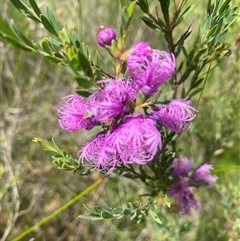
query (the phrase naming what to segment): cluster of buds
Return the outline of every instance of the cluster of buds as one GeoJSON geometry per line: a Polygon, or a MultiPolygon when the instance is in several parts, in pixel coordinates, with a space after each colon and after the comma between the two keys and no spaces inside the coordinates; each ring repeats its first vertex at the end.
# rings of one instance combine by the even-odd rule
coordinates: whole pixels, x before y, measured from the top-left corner
{"type": "Polygon", "coordinates": [[[201,209],[201,205],[195,198],[193,194],[190,189],[191,186],[198,187],[211,188],[212,184],[216,182],[217,178],[216,176],[210,174],[210,172],[213,168],[210,164],[205,164],[199,167],[196,171],[192,173],[194,165],[192,161],[184,157],[182,158],[178,158],[174,159],[173,164],[172,162],[173,173],[172,175],[177,178],[181,178],[181,180],[171,186],[168,192],[169,196],[175,197],[177,203],[181,214],[187,214],[193,209],[201,209]]]}
{"type": "MultiPolygon", "coordinates": [[[[155,49],[151,49],[147,43],[139,42],[130,50],[125,64],[131,76],[123,78],[98,80],[99,89],[86,99],[76,94],[70,95],[66,97],[64,102],[58,112],[60,126],[67,131],[73,131],[83,129],[89,130],[96,126],[102,126],[102,131],[87,143],[79,152],[79,159],[83,162],[87,161],[92,164],[98,169],[105,170],[126,164],[135,164],[143,165],[153,160],[158,151],[162,149],[162,137],[160,131],[163,127],[177,133],[181,133],[189,129],[191,122],[195,117],[195,109],[191,107],[189,101],[181,99],[174,99],[165,105],[160,105],[146,101],[150,97],[155,95],[160,87],[173,75],[176,66],[175,59],[173,54],[155,49]]],[[[112,41],[116,41],[116,32],[110,28],[99,31],[98,42],[100,46],[111,45],[112,41]]]]}

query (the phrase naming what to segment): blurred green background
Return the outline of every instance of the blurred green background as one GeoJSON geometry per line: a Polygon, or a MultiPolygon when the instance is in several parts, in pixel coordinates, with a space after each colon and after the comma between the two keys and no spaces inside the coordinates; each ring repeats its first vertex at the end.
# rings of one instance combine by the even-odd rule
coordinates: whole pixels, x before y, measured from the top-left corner
{"type": "MultiPolygon", "coordinates": [[[[56,112],[63,97],[74,92],[76,87],[74,81],[58,66],[39,56],[21,51],[4,42],[0,42],[1,50],[1,154],[0,174],[1,178],[1,204],[0,231],[1,241],[10,240],[60,207],[90,185],[102,175],[97,172],[85,178],[71,172],[58,170],[51,160],[51,155],[45,152],[36,144],[32,142],[33,137],[40,137],[50,140],[53,136],[58,145],[74,156],[86,140],[86,131],[80,131],[71,133],[61,130],[57,122],[56,112]]],[[[219,178],[214,189],[198,191],[197,197],[202,203],[203,211],[184,217],[179,217],[173,208],[169,210],[159,200],[159,215],[164,225],[157,225],[150,219],[138,225],[128,219],[113,221],[89,221],[81,219],[77,215],[86,213],[83,203],[90,207],[96,205],[107,207],[126,206],[126,202],[139,199],[138,195],[145,190],[138,182],[113,175],[83,199],[23,239],[30,240],[107,241],[127,240],[146,241],[162,240],[231,241],[240,240],[240,218],[239,171],[231,170],[227,172],[216,173],[219,178]]],[[[198,109],[199,113],[190,131],[180,136],[179,143],[187,157],[195,159],[196,166],[205,162],[213,164],[215,169],[240,164],[240,69],[240,34],[239,29],[240,19],[229,30],[228,37],[225,41],[232,52],[230,56],[222,58],[218,65],[209,75],[203,95],[199,103],[196,95],[192,105],[198,109]]],[[[60,25],[77,32],[81,40],[89,45],[90,52],[94,53],[96,49],[107,56],[106,52],[97,46],[96,39],[99,25],[119,29],[120,19],[120,1],[100,0],[45,1],[45,0],[36,1],[45,13],[46,3],[50,5],[60,25]]],[[[140,21],[141,11],[136,9],[130,29],[130,36],[128,40],[128,47],[140,40],[148,42],[153,48],[167,50],[167,46],[161,33],[148,28],[140,21]]],[[[5,1],[2,5],[2,16],[6,20],[14,19],[15,23],[31,39],[38,41],[47,35],[46,31],[40,26],[23,17],[9,2],[5,1]]],[[[196,3],[194,10],[175,32],[176,37],[192,23],[192,34],[185,44],[191,48],[191,41],[197,33],[200,22],[206,14],[206,1],[192,1],[188,4],[196,3]]],[[[149,1],[153,12],[157,1],[149,1]]],[[[231,3],[237,5],[237,0],[231,3]]],[[[110,58],[106,57],[108,63],[110,58]]]]}

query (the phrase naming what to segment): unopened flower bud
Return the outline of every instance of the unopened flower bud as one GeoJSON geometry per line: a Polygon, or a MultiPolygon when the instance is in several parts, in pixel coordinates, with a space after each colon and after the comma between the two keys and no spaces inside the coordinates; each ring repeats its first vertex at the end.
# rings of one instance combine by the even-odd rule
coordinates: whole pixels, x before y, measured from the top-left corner
{"type": "Polygon", "coordinates": [[[100,29],[98,36],[98,43],[101,47],[105,47],[106,45],[111,46],[112,40],[115,40],[116,42],[116,35],[117,35],[115,30],[111,28],[109,28],[103,29],[102,27],[98,28],[100,29]]]}

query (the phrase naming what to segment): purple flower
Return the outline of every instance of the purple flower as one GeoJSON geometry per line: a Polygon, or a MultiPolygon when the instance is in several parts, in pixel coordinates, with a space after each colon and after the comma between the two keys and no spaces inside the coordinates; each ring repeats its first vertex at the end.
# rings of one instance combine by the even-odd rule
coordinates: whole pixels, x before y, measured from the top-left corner
{"type": "Polygon", "coordinates": [[[210,188],[212,186],[208,183],[212,183],[216,182],[217,178],[216,176],[210,174],[210,172],[213,168],[212,165],[206,164],[204,164],[197,169],[192,178],[196,186],[202,186],[206,188],[210,188]]]}
{"type": "Polygon", "coordinates": [[[192,111],[196,111],[194,108],[189,105],[191,101],[187,101],[180,99],[173,99],[168,105],[160,107],[155,107],[151,114],[158,122],[167,128],[175,132],[180,133],[181,133],[189,129],[191,125],[191,121],[195,118],[195,116],[192,112],[192,111]]]}
{"type": "Polygon", "coordinates": [[[145,95],[151,95],[155,93],[159,86],[166,82],[168,78],[172,75],[175,70],[176,65],[175,62],[175,58],[173,54],[170,54],[164,51],[160,51],[155,49],[149,51],[149,46],[143,42],[139,42],[133,49],[129,54],[127,61],[127,66],[133,78],[134,83],[137,90],[141,90],[145,95]]]}
{"type": "Polygon", "coordinates": [[[138,163],[137,164],[143,165],[152,160],[158,151],[158,150],[162,148],[162,144],[161,137],[159,132],[155,126],[155,122],[149,118],[145,118],[140,114],[132,117],[127,117],[124,119],[124,123],[115,128],[112,133],[100,133],[93,139],[84,146],[79,152],[80,160],[86,160],[91,163],[95,164],[95,167],[99,169],[101,168],[106,169],[113,168],[117,165],[138,163]]]}
{"type": "Polygon", "coordinates": [[[108,80],[100,81],[101,83],[105,82],[107,84],[105,88],[97,91],[89,97],[89,101],[93,107],[93,114],[96,120],[105,123],[114,119],[118,118],[123,114],[127,114],[130,110],[128,102],[135,100],[137,94],[135,89],[132,87],[130,82],[126,80],[120,79],[119,80],[107,79],[108,80]]]}
{"type": "Polygon", "coordinates": [[[184,157],[182,158],[176,158],[173,160],[172,167],[174,168],[173,172],[173,176],[176,177],[186,177],[191,170],[192,170],[193,166],[193,162],[190,160],[184,157]]]}
{"type": "Polygon", "coordinates": [[[146,43],[141,41],[137,43],[130,52],[131,57],[132,56],[136,56],[141,57],[148,56],[150,55],[152,50],[150,46],[146,43]]]}
{"type": "Polygon", "coordinates": [[[98,35],[98,43],[101,47],[105,47],[106,45],[111,46],[112,40],[115,40],[116,42],[116,35],[117,35],[115,30],[111,28],[101,29],[101,27],[98,35]]]}
{"type": "Polygon", "coordinates": [[[184,179],[182,179],[182,180],[176,183],[171,186],[168,192],[169,196],[174,196],[176,199],[176,201],[180,209],[180,214],[188,214],[193,209],[201,209],[201,205],[194,197],[194,196],[189,188],[187,181],[184,179]]]}
{"type": "Polygon", "coordinates": [[[109,141],[109,134],[107,134],[103,132],[101,132],[94,138],[90,141],[82,148],[78,154],[79,156],[80,154],[80,160],[84,161],[84,160],[89,162],[95,165],[95,168],[100,169],[108,169],[114,167],[118,161],[116,151],[113,145],[114,144],[109,141]]]}
{"type": "Polygon", "coordinates": [[[85,117],[85,116],[88,112],[90,109],[90,105],[80,96],[76,94],[72,95],[69,95],[64,98],[65,102],[62,106],[58,111],[57,113],[59,117],[58,121],[62,129],[69,131],[73,131],[83,129],[83,128],[90,129],[94,127],[95,123],[94,118],[92,117],[85,117]]]}
{"type": "Polygon", "coordinates": [[[114,145],[116,149],[120,159],[123,164],[129,164],[136,163],[141,165],[145,164],[153,159],[156,154],[162,147],[162,143],[161,136],[155,125],[156,124],[153,120],[144,117],[140,114],[136,114],[135,116],[131,117],[125,117],[124,123],[117,128],[111,135],[110,138],[114,141],[114,145]]]}

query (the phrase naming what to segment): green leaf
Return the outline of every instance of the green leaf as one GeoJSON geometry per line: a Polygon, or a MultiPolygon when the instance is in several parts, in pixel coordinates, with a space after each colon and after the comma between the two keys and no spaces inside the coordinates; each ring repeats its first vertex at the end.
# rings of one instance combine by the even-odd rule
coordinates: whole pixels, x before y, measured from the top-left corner
{"type": "MultiPolygon", "coordinates": [[[[81,74],[81,75],[79,74],[75,79],[80,87],[87,89],[90,89],[92,87],[96,87],[96,84],[88,80],[90,79],[88,77],[81,74]]],[[[76,73],[78,73],[77,71],[76,73]]]]}
{"type": "Polygon", "coordinates": [[[153,20],[145,16],[142,16],[141,18],[144,23],[150,28],[156,30],[163,30],[156,24],[155,24],[153,20]]]}
{"type": "Polygon", "coordinates": [[[166,193],[164,196],[164,200],[166,204],[170,209],[171,206],[171,201],[168,195],[166,193]]]}
{"type": "Polygon", "coordinates": [[[0,16],[0,33],[3,37],[3,35],[8,36],[12,38],[18,39],[16,37],[16,35],[10,27],[8,23],[3,19],[1,15],[0,16]]]}
{"type": "Polygon", "coordinates": [[[96,126],[89,131],[88,132],[88,138],[92,138],[98,134],[98,133],[103,131],[103,130],[102,126],[96,126]]]}
{"type": "Polygon", "coordinates": [[[42,23],[47,30],[51,33],[56,36],[58,36],[58,34],[53,27],[49,21],[45,16],[41,14],[40,17],[42,21],[42,23]]]}
{"type": "Polygon", "coordinates": [[[47,141],[39,138],[34,137],[34,139],[32,141],[38,144],[44,148],[44,150],[50,151],[55,153],[59,153],[59,150],[58,150],[51,145],[53,144],[49,144],[51,143],[47,141]]]}
{"type": "Polygon", "coordinates": [[[100,214],[104,211],[109,212],[107,210],[99,206],[94,206],[93,209],[97,214],[100,214]]]}
{"type": "Polygon", "coordinates": [[[225,0],[219,9],[219,13],[220,15],[228,8],[231,1],[232,0],[226,0],[226,2],[225,0]]]}
{"type": "Polygon", "coordinates": [[[196,95],[203,90],[203,87],[199,88],[191,92],[187,97],[187,99],[191,99],[192,97],[196,95]]]}
{"type": "Polygon", "coordinates": [[[90,77],[93,77],[93,72],[90,64],[89,61],[84,54],[80,51],[78,51],[78,59],[81,66],[86,75],[90,77]]]}
{"type": "Polygon", "coordinates": [[[56,33],[60,32],[59,31],[56,20],[51,10],[47,4],[46,11],[47,9],[47,15],[50,22],[52,26],[56,33]]]}
{"type": "Polygon", "coordinates": [[[90,96],[92,93],[87,90],[83,89],[76,89],[76,93],[77,93],[81,96],[86,97],[86,98],[90,96]]]}
{"type": "Polygon", "coordinates": [[[103,218],[99,216],[84,215],[79,215],[80,218],[86,219],[91,221],[102,220],[103,218]]]}
{"type": "Polygon", "coordinates": [[[95,54],[96,61],[99,67],[104,70],[105,70],[106,72],[107,68],[104,61],[103,60],[99,52],[97,50],[96,52],[96,56],[95,54]]]}
{"type": "Polygon", "coordinates": [[[75,48],[76,49],[80,49],[81,47],[80,41],[79,40],[75,32],[73,31],[71,35],[69,36],[73,45],[75,48]]]}
{"type": "Polygon", "coordinates": [[[51,55],[51,51],[48,45],[48,42],[46,38],[44,38],[43,40],[42,38],[41,45],[43,49],[44,49],[47,54],[51,55]]]}
{"type": "Polygon", "coordinates": [[[37,15],[39,18],[41,14],[41,12],[36,3],[34,0],[28,0],[28,1],[30,4],[32,8],[37,15]]]}
{"type": "Polygon", "coordinates": [[[218,25],[217,23],[216,25],[215,25],[211,28],[206,36],[206,39],[208,39],[214,35],[217,29],[218,25]]]}
{"type": "Polygon", "coordinates": [[[15,25],[13,20],[12,19],[10,23],[13,30],[17,36],[23,40],[26,44],[27,45],[32,48],[34,48],[34,46],[32,42],[26,38],[16,26],[17,25],[15,25]]]}
{"type": "Polygon", "coordinates": [[[125,209],[119,208],[115,208],[113,209],[116,214],[123,214],[124,210],[125,209]]]}
{"type": "Polygon", "coordinates": [[[31,48],[24,44],[20,42],[19,41],[18,39],[14,38],[10,37],[12,36],[2,35],[0,32],[0,37],[4,39],[9,43],[13,45],[18,48],[22,49],[22,50],[31,52],[35,50],[31,48]]]}
{"type": "Polygon", "coordinates": [[[101,217],[105,219],[112,219],[114,217],[113,214],[107,211],[104,211],[101,213],[101,217]]]}
{"type": "Polygon", "coordinates": [[[33,12],[30,11],[32,10],[27,7],[29,6],[27,6],[19,0],[10,0],[13,5],[25,16],[31,19],[36,22],[41,22],[41,21],[38,17],[33,15],[33,12]]]}
{"type": "Polygon", "coordinates": [[[148,14],[149,12],[149,8],[148,1],[146,0],[139,0],[138,2],[139,6],[144,13],[148,14]]]}
{"type": "Polygon", "coordinates": [[[165,19],[169,17],[169,10],[170,0],[158,0],[159,3],[160,1],[161,10],[165,19]]]}
{"type": "Polygon", "coordinates": [[[158,216],[153,210],[149,209],[148,213],[153,220],[159,224],[162,224],[162,222],[160,218],[158,216]]]}

